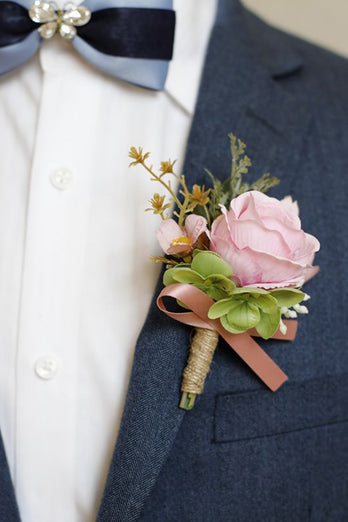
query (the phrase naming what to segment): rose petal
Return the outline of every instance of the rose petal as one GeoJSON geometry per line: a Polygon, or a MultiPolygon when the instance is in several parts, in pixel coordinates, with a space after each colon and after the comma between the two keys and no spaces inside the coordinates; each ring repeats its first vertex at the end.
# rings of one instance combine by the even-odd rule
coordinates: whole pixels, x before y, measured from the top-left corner
{"type": "Polygon", "coordinates": [[[227,209],[226,211],[225,207],[221,207],[222,213],[222,215],[221,215],[214,220],[211,227],[211,231],[208,231],[207,234],[209,238],[216,236],[225,237],[223,236],[229,237],[229,234],[228,223],[226,219],[227,209]]]}
{"type": "Polygon", "coordinates": [[[301,230],[301,222],[297,214],[289,211],[288,207],[275,198],[266,195],[258,191],[249,191],[231,201],[231,208],[239,219],[254,219],[262,221],[267,227],[270,220],[280,223],[292,229],[301,230]]]}
{"type": "Polygon", "coordinates": [[[304,233],[304,240],[300,248],[293,253],[293,260],[302,265],[303,266],[312,264],[316,253],[320,250],[320,242],[311,234],[304,233]]]}
{"type": "Polygon", "coordinates": [[[293,201],[291,195],[288,195],[283,198],[280,202],[284,207],[289,215],[290,216],[299,216],[299,207],[297,201],[293,201]]]}
{"type": "Polygon", "coordinates": [[[305,231],[291,228],[285,224],[274,218],[264,218],[263,222],[267,229],[275,231],[277,230],[281,235],[286,243],[291,253],[289,258],[304,265],[312,262],[315,254],[320,248],[320,242],[313,236],[304,232],[305,231]]]}
{"type": "Polygon", "coordinates": [[[221,255],[231,266],[234,272],[235,281],[242,286],[249,285],[265,288],[272,288],[288,286],[300,286],[317,272],[317,268],[311,266],[315,254],[320,248],[319,242],[315,237],[305,233],[301,228],[301,222],[298,216],[298,206],[289,196],[282,201],[270,197],[257,191],[250,191],[234,199],[231,203],[231,210],[229,211],[222,207],[222,215],[213,222],[210,235],[211,249],[221,255]]]}
{"type": "Polygon", "coordinates": [[[260,252],[265,252],[280,257],[290,258],[292,252],[281,234],[275,230],[268,230],[260,221],[242,220],[235,220],[230,214],[226,218],[228,221],[230,234],[234,244],[240,249],[247,247],[260,252]]]}
{"type": "Polygon", "coordinates": [[[251,285],[264,287],[265,284],[271,284],[277,287],[281,287],[290,281],[294,285],[304,279],[304,267],[289,260],[270,255],[266,253],[254,251],[248,247],[242,250],[235,249],[227,242],[218,238],[214,238],[210,248],[221,256],[232,268],[235,276],[239,279],[242,286],[251,285]]]}
{"type": "Polygon", "coordinates": [[[320,268],[319,266],[309,266],[304,269],[304,282],[306,282],[313,278],[313,277],[319,272],[320,268]]]}

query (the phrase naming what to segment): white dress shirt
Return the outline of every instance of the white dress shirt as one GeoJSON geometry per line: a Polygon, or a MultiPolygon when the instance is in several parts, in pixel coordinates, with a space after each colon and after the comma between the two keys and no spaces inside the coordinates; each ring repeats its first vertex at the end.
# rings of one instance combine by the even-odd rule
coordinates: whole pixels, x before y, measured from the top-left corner
{"type": "Polygon", "coordinates": [[[9,464],[23,522],[86,522],[95,520],[122,414],[136,340],[145,318],[160,268],[148,256],[160,253],[154,236],[160,218],[144,211],[153,192],[160,190],[140,167],[129,169],[128,149],[134,145],[151,151],[154,166],[162,160],[178,158],[178,170],[182,164],[208,38],[215,15],[216,0],[176,0],[177,22],[175,48],[165,91],[154,92],[126,84],[106,76],[91,67],[78,56],[68,43],[58,37],[44,42],[37,56],[21,68],[0,80],[0,126],[1,132],[0,187],[0,423],[9,464]]]}

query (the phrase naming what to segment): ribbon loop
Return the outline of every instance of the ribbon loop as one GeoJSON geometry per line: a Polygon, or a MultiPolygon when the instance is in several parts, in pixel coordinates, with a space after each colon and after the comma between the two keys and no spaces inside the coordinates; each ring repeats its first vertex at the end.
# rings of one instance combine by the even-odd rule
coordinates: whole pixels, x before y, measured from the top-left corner
{"type": "MultiPolygon", "coordinates": [[[[255,331],[246,332],[242,334],[232,334],[226,331],[222,326],[219,320],[211,320],[208,316],[208,312],[214,301],[202,291],[192,285],[184,284],[172,284],[162,290],[157,299],[157,304],[160,310],[170,317],[184,324],[196,327],[205,328],[217,331],[220,335],[228,344],[254,372],[272,391],[276,391],[289,378],[279,367],[262,349],[253,339],[250,335],[258,335],[255,331]],[[180,301],[186,305],[191,311],[187,312],[172,312],[167,309],[163,302],[163,297],[171,297],[180,301]]],[[[273,338],[276,339],[281,339],[289,341],[294,339],[296,335],[297,325],[297,321],[285,321],[288,328],[288,332],[284,335],[277,331],[273,338]]]]}

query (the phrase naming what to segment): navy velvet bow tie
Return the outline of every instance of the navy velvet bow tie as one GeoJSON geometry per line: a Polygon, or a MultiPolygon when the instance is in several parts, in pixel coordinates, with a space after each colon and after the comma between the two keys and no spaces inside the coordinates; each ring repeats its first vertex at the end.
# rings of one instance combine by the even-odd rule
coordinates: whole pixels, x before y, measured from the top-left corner
{"type": "Polygon", "coordinates": [[[0,76],[20,66],[32,57],[37,51],[43,38],[47,40],[57,33],[63,38],[70,41],[76,50],[91,64],[109,75],[143,87],[160,90],[164,88],[169,62],[172,58],[175,24],[175,13],[172,9],[172,0],[136,0],[132,1],[112,0],[87,0],[81,5],[68,4],[61,10],[52,2],[41,0],[19,0],[19,2],[0,0],[0,76]]]}

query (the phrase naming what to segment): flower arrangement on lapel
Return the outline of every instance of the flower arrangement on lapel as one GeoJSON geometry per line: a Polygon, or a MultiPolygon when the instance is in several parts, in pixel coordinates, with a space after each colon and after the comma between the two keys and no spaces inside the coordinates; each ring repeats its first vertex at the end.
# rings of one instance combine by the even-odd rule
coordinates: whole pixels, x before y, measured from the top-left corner
{"type": "Polygon", "coordinates": [[[180,407],[187,410],[192,409],[196,395],[201,394],[220,335],[262,380],[275,392],[288,378],[251,337],[293,340],[296,334],[297,321],[287,321],[309,311],[302,303],[310,297],[300,290],[304,283],[318,272],[319,268],[313,265],[314,256],[320,247],[319,240],[302,230],[298,206],[289,195],[281,200],[267,196],[266,192],[280,181],[267,173],[251,184],[243,180],[252,164],[246,153],[246,145],[230,133],[232,164],[231,174],[225,182],[219,181],[207,170],[213,184],[211,188],[195,185],[189,191],[184,175],[176,175],[173,161],[162,162],[159,174],[148,163],[149,154],[132,147],[129,154],[132,159],[131,166],[142,165],[150,175],[152,180],[162,185],[168,193],[168,197],[154,193],[148,209],[161,217],[162,222],[157,233],[157,239],[166,256],[153,258],[165,264],[163,282],[165,287],[158,297],[158,307],[170,317],[197,328],[191,344],[187,365],[183,373],[180,407]],[[174,297],[182,310],[173,312],[167,309],[163,297],[174,297]],[[180,186],[177,194],[173,187],[172,179],[180,186]],[[174,220],[168,213],[174,204],[174,220]]]}

